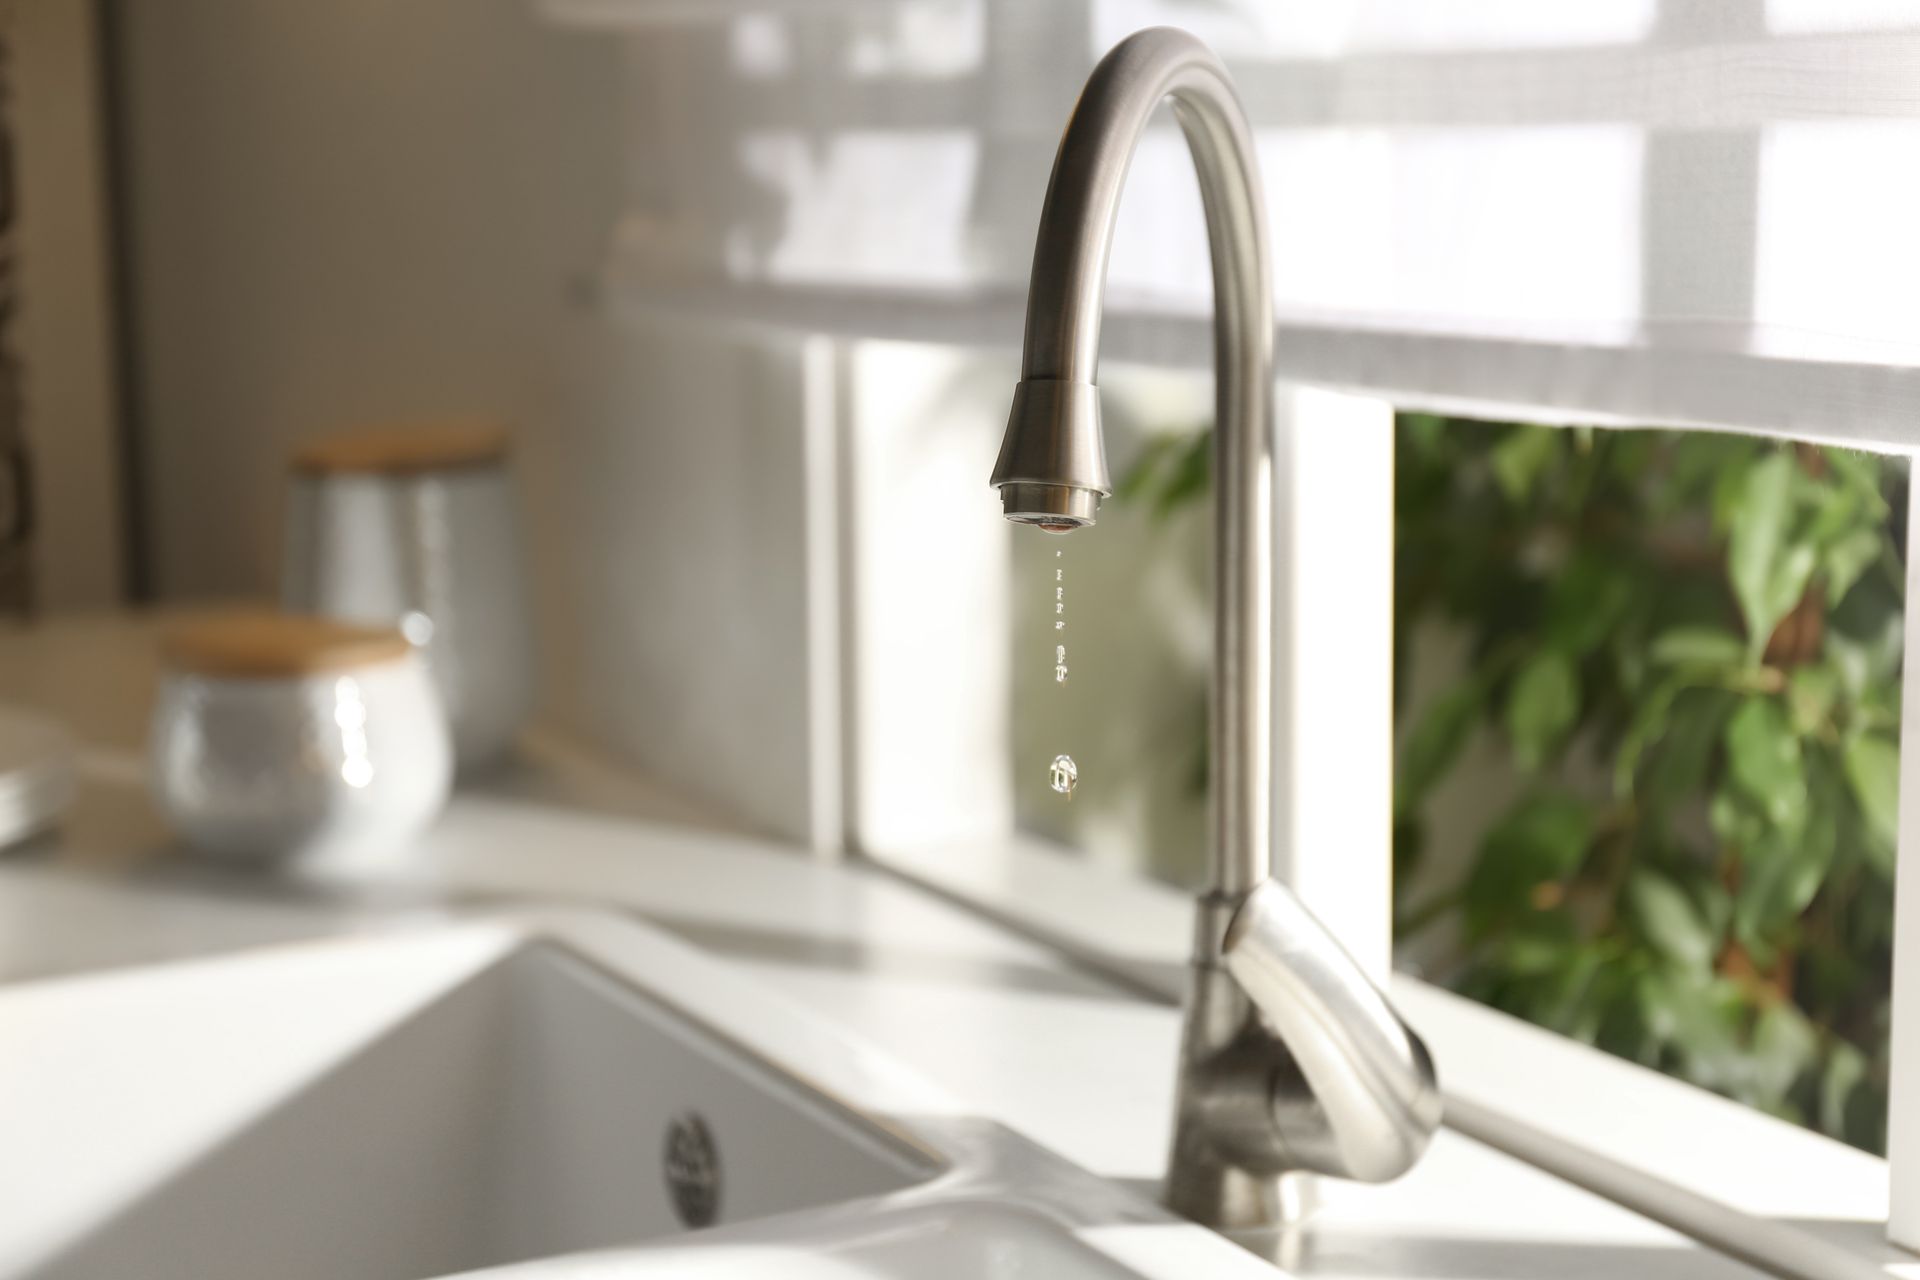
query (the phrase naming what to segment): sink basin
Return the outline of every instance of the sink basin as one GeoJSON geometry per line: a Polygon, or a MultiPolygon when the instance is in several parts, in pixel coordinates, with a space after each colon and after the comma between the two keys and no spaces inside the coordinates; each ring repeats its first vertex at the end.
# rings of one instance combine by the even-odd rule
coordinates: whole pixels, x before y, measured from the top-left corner
{"type": "Polygon", "coordinates": [[[421,1277],[656,1237],[721,1221],[747,1219],[904,1188],[938,1171],[934,1158],[771,1069],[551,943],[532,943],[510,951],[181,1172],[47,1269],[47,1276],[107,1276],[421,1277]]]}
{"type": "Polygon", "coordinates": [[[1181,1275],[1199,1263],[1256,1266],[1252,1259],[997,1127],[959,1114],[945,1098],[876,1053],[764,994],[718,964],[630,920],[573,915],[437,928],[416,937],[362,939],[18,988],[0,998],[0,1276],[404,1280],[486,1270],[503,1275],[1098,1276],[1157,1274],[1130,1261],[1149,1231],[1154,1259],[1176,1243],[1181,1275]]]}

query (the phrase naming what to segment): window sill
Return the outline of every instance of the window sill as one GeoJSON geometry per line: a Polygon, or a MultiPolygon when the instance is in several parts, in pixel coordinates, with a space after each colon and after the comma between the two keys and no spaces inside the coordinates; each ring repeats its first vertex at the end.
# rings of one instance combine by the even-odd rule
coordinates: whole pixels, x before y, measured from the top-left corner
{"type": "MultiPolygon", "coordinates": [[[[1670,321],[1635,325],[1456,324],[1432,317],[1282,307],[1276,316],[1275,373],[1284,380],[1392,399],[1397,405],[1541,422],[1691,426],[1881,450],[1912,449],[1920,399],[1920,350],[1905,342],[1831,337],[1784,328],[1670,321]]],[[[833,281],[755,282],[669,279],[618,257],[600,278],[601,290],[615,314],[732,327],[981,348],[1003,347],[1019,333],[1025,306],[1024,285],[850,284],[833,281]]],[[[1110,300],[1102,347],[1110,361],[1199,370],[1212,363],[1213,331],[1203,303],[1121,294],[1110,300]]]]}

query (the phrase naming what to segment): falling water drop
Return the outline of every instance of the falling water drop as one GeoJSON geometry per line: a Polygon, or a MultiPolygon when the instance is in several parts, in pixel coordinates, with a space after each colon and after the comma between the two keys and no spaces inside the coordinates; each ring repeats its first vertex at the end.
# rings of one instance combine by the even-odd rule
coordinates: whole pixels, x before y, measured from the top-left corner
{"type": "MultiPolygon", "coordinates": [[[[1060,753],[1053,760],[1048,771],[1051,790],[1070,799],[1078,782],[1078,767],[1070,755],[1060,753]]],[[[1064,613],[1064,569],[1055,565],[1053,599],[1055,616],[1054,629],[1059,632],[1065,630],[1064,613]]],[[[1068,676],[1066,648],[1063,642],[1054,646],[1054,676],[1056,683],[1064,685],[1068,676]]],[[[1062,559],[1063,552],[1056,550],[1056,560],[1062,559]]]]}
{"type": "MultiPolygon", "coordinates": [[[[1064,619],[1058,616],[1064,614],[1064,586],[1056,585],[1054,600],[1056,617],[1054,623],[1054,631],[1063,631],[1067,628],[1064,619]]],[[[1055,580],[1056,584],[1062,583],[1064,578],[1063,568],[1056,566],[1055,573],[1055,580]]],[[[1056,550],[1056,559],[1061,559],[1063,552],[1056,550]]]]}
{"type": "Polygon", "coordinates": [[[1055,792],[1067,796],[1070,800],[1078,781],[1078,767],[1069,755],[1062,754],[1055,757],[1050,768],[1050,785],[1055,792]]]}

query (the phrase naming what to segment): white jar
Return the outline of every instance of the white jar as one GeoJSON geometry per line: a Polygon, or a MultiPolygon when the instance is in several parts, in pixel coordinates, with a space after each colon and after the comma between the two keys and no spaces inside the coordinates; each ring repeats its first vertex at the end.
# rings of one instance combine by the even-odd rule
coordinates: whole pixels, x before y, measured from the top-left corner
{"type": "Polygon", "coordinates": [[[357,628],[306,617],[261,612],[213,615],[178,625],[162,641],[162,674],[151,734],[152,784],[160,808],[181,838],[208,854],[236,860],[263,860],[336,851],[378,852],[406,844],[432,821],[447,801],[452,769],[450,737],[436,691],[418,655],[397,630],[357,628]]]}
{"type": "Polygon", "coordinates": [[[460,768],[483,765],[506,753],[533,703],[533,654],[524,587],[522,558],[504,429],[484,425],[448,424],[382,428],[337,434],[311,443],[295,454],[287,514],[282,604],[292,610],[370,625],[396,625],[422,649],[448,715],[460,768]]]}

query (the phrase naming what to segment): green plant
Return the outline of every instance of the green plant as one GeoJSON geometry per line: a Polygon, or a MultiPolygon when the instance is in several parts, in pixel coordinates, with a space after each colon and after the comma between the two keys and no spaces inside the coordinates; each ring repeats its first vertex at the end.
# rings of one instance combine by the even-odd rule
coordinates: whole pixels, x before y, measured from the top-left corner
{"type": "MultiPolygon", "coordinates": [[[[1401,714],[1395,821],[1396,884],[1441,880],[1423,901],[1396,903],[1398,937],[1421,946],[1440,981],[1504,1010],[1872,1150],[1883,1144],[1903,579],[1895,512],[1904,512],[1905,466],[1868,455],[1719,434],[1547,428],[1403,414],[1397,424],[1396,659],[1405,677],[1416,642],[1448,628],[1467,640],[1464,668],[1401,714]],[[1427,866],[1434,796],[1476,739],[1514,800],[1478,834],[1462,869],[1427,866]]],[[[1170,510],[1206,492],[1205,467],[1188,445],[1166,445],[1138,465],[1121,492],[1170,510]]]]}

